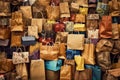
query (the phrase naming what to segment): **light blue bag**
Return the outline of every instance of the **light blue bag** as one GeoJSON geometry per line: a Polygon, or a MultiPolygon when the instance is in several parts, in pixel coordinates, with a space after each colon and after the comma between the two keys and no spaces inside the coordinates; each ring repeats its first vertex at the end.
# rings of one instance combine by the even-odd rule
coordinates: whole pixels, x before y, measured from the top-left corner
{"type": "Polygon", "coordinates": [[[62,65],[62,60],[60,58],[59,60],[55,60],[45,61],[45,68],[48,70],[56,71],[60,70],[60,69],[62,65]]]}
{"type": "Polygon", "coordinates": [[[101,68],[99,66],[93,65],[85,65],[85,68],[88,69],[92,69],[92,80],[101,80],[101,68]]]}

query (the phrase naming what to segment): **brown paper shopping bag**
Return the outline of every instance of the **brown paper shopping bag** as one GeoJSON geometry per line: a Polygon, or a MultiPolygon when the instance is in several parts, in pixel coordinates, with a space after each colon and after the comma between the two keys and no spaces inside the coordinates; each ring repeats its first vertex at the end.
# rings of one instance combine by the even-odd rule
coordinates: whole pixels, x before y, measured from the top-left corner
{"type": "Polygon", "coordinates": [[[44,60],[40,59],[41,60],[33,60],[31,61],[31,65],[30,72],[31,80],[45,80],[45,71],[44,60]]]}

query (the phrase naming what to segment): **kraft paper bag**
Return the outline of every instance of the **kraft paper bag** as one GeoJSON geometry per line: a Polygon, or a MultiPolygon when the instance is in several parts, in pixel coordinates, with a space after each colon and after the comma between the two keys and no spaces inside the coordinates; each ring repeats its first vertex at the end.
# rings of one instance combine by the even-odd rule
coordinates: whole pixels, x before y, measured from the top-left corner
{"type": "Polygon", "coordinates": [[[72,77],[71,73],[72,75],[71,66],[69,65],[65,65],[61,67],[60,76],[60,80],[71,80],[72,79],[71,75],[72,77]]]}
{"type": "Polygon", "coordinates": [[[21,6],[20,9],[24,17],[30,19],[32,18],[32,13],[31,6],[21,6]]]}
{"type": "Polygon", "coordinates": [[[28,80],[28,75],[26,65],[27,64],[23,63],[21,64],[17,64],[16,67],[16,71],[18,75],[19,76],[23,79],[21,80],[28,80]]]}
{"type": "Polygon", "coordinates": [[[39,38],[38,33],[38,26],[28,26],[28,35],[30,36],[34,36],[37,40],[39,38]]]}
{"type": "Polygon", "coordinates": [[[85,64],[89,64],[94,65],[95,63],[95,55],[94,54],[95,48],[94,44],[85,44],[84,52],[83,52],[82,56],[85,60],[85,64]]]}
{"type": "Polygon", "coordinates": [[[69,34],[67,40],[67,49],[79,50],[83,50],[84,48],[84,35],[82,34],[69,34]]]}
{"type": "Polygon", "coordinates": [[[32,19],[31,25],[33,26],[37,26],[38,28],[38,30],[39,34],[42,30],[43,23],[43,19],[34,19],[36,18],[32,19]]]}
{"type": "Polygon", "coordinates": [[[46,80],[45,77],[45,71],[44,60],[40,59],[41,60],[33,60],[31,61],[31,65],[30,72],[31,80],[46,80]]]}

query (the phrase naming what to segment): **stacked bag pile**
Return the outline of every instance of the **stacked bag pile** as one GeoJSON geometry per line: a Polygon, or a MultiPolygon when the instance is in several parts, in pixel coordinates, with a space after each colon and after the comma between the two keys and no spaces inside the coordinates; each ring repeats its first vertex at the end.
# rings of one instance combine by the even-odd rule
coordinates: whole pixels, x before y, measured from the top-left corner
{"type": "Polygon", "coordinates": [[[119,80],[120,74],[120,0],[0,0],[0,80],[119,80]]]}

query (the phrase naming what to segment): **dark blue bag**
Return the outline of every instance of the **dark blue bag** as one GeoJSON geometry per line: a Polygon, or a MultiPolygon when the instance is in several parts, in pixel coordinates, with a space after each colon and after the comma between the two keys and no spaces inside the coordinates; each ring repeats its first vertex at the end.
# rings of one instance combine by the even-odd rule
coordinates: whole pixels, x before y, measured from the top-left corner
{"type": "Polygon", "coordinates": [[[60,70],[60,69],[62,65],[62,60],[60,59],[56,60],[45,61],[45,68],[48,70],[56,71],[60,70]]]}
{"type": "Polygon", "coordinates": [[[24,35],[24,37],[23,35],[21,42],[22,40],[22,45],[27,46],[33,45],[36,44],[36,40],[34,36],[25,36],[26,32],[24,35]]]}
{"type": "Polygon", "coordinates": [[[101,68],[99,66],[93,65],[85,65],[85,68],[88,69],[92,69],[92,80],[101,80],[101,68]]]}
{"type": "Polygon", "coordinates": [[[67,59],[71,60],[72,58],[73,60],[75,55],[80,55],[81,53],[81,51],[79,50],[68,50],[67,49],[66,54],[67,59]]]}

